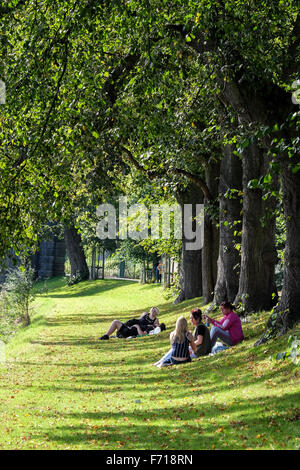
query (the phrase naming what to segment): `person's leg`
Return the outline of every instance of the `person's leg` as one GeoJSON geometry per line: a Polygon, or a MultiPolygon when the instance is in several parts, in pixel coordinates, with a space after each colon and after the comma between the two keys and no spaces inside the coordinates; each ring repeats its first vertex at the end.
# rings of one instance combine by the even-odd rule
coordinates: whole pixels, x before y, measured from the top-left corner
{"type": "Polygon", "coordinates": [[[191,358],[197,358],[198,356],[194,353],[193,349],[189,346],[189,353],[191,358]]]}
{"type": "Polygon", "coordinates": [[[160,360],[153,364],[153,365],[157,366],[163,363],[164,362],[168,362],[170,359],[172,355],[172,347],[160,360]]]}
{"type": "Polygon", "coordinates": [[[123,323],[118,320],[114,320],[108,330],[106,334],[109,336],[115,331],[119,331],[119,330],[123,324],[123,323]]]}
{"type": "Polygon", "coordinates": [[[211,345],[213,347],[218,339],[219,339],[229,346],[232,346],[232,343],[229,332],[221,329],[221,328],[214,326],[213,325],[210,331],[211,345]]]}
{"type": "Polygon", "coordinates": [[[111,324],[106,334],[101,337],[100,339],[109,339],[109,336],[115,331],[120,329],[123,324],[123,323],[118,320],[114,320],[111,324]]]}

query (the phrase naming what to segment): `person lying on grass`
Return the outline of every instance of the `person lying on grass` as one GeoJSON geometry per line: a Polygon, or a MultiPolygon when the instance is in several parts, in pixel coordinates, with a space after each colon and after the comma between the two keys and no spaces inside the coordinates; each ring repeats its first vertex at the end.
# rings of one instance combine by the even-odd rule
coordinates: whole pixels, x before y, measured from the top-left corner
{"type": "MultiPolygon", "coordinates": [[[[208,355],[211,351],[211,345],[210,334],[209,330],[202,322],[202,311],[198,308],[193,308],[190,313],[190,319],[191,323],[195,328],[193,334],[194,341],[196,346],[196,351],[195,353],[190,345],[189,347],[189,351],[191,358],[196,358],[202,356],[208,355]]],[[[153,364],[158,367],[164,362],[165,362],[171,358],[173,349],[171,348],[160,360],[153,364]]]]}
{"type": "Polygon", "coordinates": [[[191,358],[189,350],[190,345],[195,354],[197,348],[192,333],[188,330],[188,326],[186,318],[182,316],[177,319],[175,329],[170,335],[171,350],[159,361],[155,364],[158,368],[172,365],[176,365],[182,364],[187,362],[191,362],[191,358]]]}
{"type": "Polygon", "coordinates": [[[117,330],[117,336],[119,337],[126,338],[132,336],[145,335],[147,334],[156,327],[160,325],[159,321],[157,317],[159,313],[159,309],[156,307],[152,307],[149,312],[144,312],[139,319],[134,319],[128,320],[125,324],[118,320],[113,320],[106,334],[99,338],[101,340],[108,340],[111,335],[117,330]]]}
{"type": "Polygon", "coordinates": [[[223,318],[219,321],[214,320],[205,314],[204,317],[207,321],[213,325],[210,332],[211,344],[212,349],[218,338],[224,343],[229,346],[233,346],[241,342],[244,338],[241,321],[239,317],[233,310],[234,309],[233,305],[229,302],[224,301],[220,304],[220,308],[223,315],[223,318]]]}

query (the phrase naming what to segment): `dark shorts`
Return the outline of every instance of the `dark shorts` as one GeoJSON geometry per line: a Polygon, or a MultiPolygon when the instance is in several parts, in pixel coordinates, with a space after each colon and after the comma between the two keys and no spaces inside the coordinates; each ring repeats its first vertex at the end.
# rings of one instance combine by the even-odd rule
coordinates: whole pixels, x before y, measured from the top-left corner
{"type": "Polygon", "coordinates": [[[136,318],[132,319],[131,319],[127,321],[124,325],[130,328],[131,327],[134,325],[139,324],[139,319],[134,319],[136,318]]]}
{"type": "Polygon", "coordinates": [[[172,356],[170,359],[171,363],[175,365],[183,364],[184,363],[191,362],[191,357],[189,356],[186,360],[182,361],[179,361],[175,360],[172,356]]]}
{"type": "Polygon", "coordinates": [[[191,357],[188,357],[186,360],[180,361],[175,360],[172,356],[170,359],[165,362],[165,364],[176,365],[185,364],[183,363],[191,362],[191,357]]]}
{"type": "Polygon", "coordinates": [[[118,332],[117,333],[117,337],[123,338],[127,338],[131,336],[137,336],[138,334],[137,328],[133,327],[129,327],[124,324],[122,324],[122,325],[118,332]]]}

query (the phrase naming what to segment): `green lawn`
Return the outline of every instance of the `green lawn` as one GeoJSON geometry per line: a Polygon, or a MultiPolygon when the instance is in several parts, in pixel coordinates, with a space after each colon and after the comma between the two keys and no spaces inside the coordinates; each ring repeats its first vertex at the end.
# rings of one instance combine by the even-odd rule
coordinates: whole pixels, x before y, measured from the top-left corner
{"type": "Polygon", "coordinates": [[[299,422],[299,368],[290,362],[269,361],[272,352],[286,350],[287,336],[254,349],[253,344],[263,330],[268,314],[255,315],[243,328],[247,339],[242,344],[212,357],[206,357],[181,366],[159,369],[150,365],[169,348],[169,335],[179,314],[187,315],[192,307],[201,305],[201,298],[175,305],[164,299],[161,286],[140,284],[135,282],[110,280],[88,281],[68,288],[62,278],[48,281],[48,293],[39,296],[36,301],[32,325],[21,331],[6,347],[6,363],[0,367],[0,449],[147,449],[151,450],[240,449],[300,449],[299,422]],[[167,330],[159,335],[127,340],[114,338],[107,341],[97,341],[114,318],[125,320],[149,309],[153,305],[157,305],[161,310],[160,318],[167,326],[167,330]]]}

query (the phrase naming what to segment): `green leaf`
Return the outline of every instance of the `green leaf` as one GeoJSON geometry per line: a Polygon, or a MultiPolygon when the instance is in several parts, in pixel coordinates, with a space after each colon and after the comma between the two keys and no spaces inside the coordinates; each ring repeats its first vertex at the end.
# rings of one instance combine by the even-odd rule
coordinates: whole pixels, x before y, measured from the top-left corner
{"type": "Polygon", "coordinates": [[[258,179],[254,179],[249,181],[247,186],[248,186],[249,189],[257,189],[259,186],[259,181],[258,179]]]}

